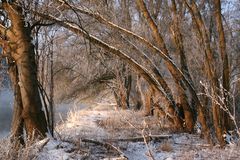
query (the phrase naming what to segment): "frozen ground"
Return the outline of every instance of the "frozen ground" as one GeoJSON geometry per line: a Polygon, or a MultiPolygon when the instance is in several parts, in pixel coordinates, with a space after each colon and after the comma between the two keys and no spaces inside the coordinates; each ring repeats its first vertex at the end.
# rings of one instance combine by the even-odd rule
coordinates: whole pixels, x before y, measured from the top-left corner
{"type": "Polygon", "coordinates": [[[145,160],[149,159],[162,160],[173,160],[171,159],[180,160],[190,160],[194,159],[198,160],[213,159],[240,159],[239,147],[236,145],[229,146],[224,149],[220,149],[217,147],[212,147],[203,140],[199,138],[199,135],[182,134],[171,134],[168,130],[167,132],[161,129],[157,129],[159,124],[155,123],[154,117],[142,117],[141,112],[125,111],[119,111],[115,110],[111,107],[96,105],[97,106],[88,108],[83,106],[77,107],[68,112],[66,120],[57,125],[56,139],[48,138],[49,142],[42,148],[36,159],[44,160],[49,159],[49,160],[60,159],[91,159],[95,160],[102,159],[123,160],[127,159],[132,160],[145,160]],[[150,141],[147,143],[142,142],[144,141],[132,142],[131,140],[121,141],[124,140],[149,134],[169,135],[173,136],[163,140],[150,141]],[[120,152],[116,153],[111,149],[101,144],[107,144],[106,143],[117,148],[120,152]],[[95,141],[93,142],[95,143],[85,142],[86,139],[95,141]],[[95,142],[99,142],[100,144],[96,144],[95,142]]]}
{"type": "MultiPolygon", "coordinates": [[[[218,148],[218,146],[212,147],[203,140],[199,138],[199,135],[182,134],[172,134],[171,130],[161,128],[162,124],[154,117],[144,117],[141,112],[127,111],[120,111],[115,109],[113,104],[111,102],[93,103],[71,103],[58,105],[56,112],[56,117],[57,123],[55,135],[56,138],[49,137],[32,145],[32,144],[21,150],[13,159],[27,159],[50,160],[69,160],[73,159],[86,160],[98,160],[102,159],[121,160],[145,160],[149,159],[154,160],[198,160],[213,159],[228,160],[240,159],[240,147],[235,144],[230,145],[223,149],[218,148]],[[171,137],[165,139],[156,139],[145,142],[143,138],[149,135],[167,135],[171,137]],[[135,137],[139,140],[134,140],[135,137]]],[[[0,124],[2,136],[6,136],[8,133],[11,120],[11,101],[12,94],[7,91],[0,95],[0,124]]],[[[2,139],[0,142],[0,160],[2,157],[12,157],[11,144],[8,139],[2,139]]]]}

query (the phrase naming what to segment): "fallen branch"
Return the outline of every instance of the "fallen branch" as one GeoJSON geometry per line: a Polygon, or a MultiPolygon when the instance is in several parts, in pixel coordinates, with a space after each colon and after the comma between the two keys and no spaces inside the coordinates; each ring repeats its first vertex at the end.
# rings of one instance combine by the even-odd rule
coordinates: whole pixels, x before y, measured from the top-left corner
{"type": "MultiPolygon", "coordinates": [[[[124,142],[129,142],[127,141],[134,142],[140,142],[142,141],[143,143],[144,139],[141,135],[141,137],[135,137],[127,138],[111,139],[104,139],[104,141],[109,142],[121,142],[119,141],[124,142]]],[[[148,136],[145,136],[145,139],[148,141],[160,141],[166,139],[172,138],[172,135],[152,135],[148,136]]]]}
{"type": "Polygon", "coordinates": [[[125,160],[129,160],[128,159],[122,151],[116,147],[109,143],[97,141],[98,140],[87,139],[83,139],[80,141],[87,143],[91,143],[101,146],[105,147],[107,150],[111,150],[110,149],[118,153],[121,157],[122,158],[125,160]]]}
{"type": "Polygon", "coordinates": [[[31,146],[31,147],[39,152],[42,151],[42,150],[47,144],[50,140],[50,138],[46,138],[38,142],[31,146]]]}
{"type": "Polygon", "coordinates": [[[180,145],[189,146],[202,147],[210,148],[213,147],[212,145],[208,144],[196,144],[188,143],[184,143],[174,142],[175,145],[180,145]]]}

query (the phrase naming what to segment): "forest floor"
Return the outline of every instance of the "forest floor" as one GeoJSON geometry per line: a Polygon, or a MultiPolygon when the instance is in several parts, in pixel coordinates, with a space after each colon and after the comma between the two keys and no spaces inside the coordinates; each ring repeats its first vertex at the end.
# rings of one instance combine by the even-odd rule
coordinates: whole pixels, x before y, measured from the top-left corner
{"type": "Polygon", "coordinates": [[[240,159],[239,145],[235,144],[231,144],[222,150],[217,146],[212,147],[197,134],[175,133],[162,121],[161,122],[155,117],[144,117],[142,111],[121,110],[117,110],[107,96],[108,101],[102,100],[95,103],[92,101],[84,103],[69,103],[57,105],[56,112],[56,119],[57,123],[56,127],[55,138],[49,137],[39,142],[31,142],[16,154],[8,137],[0,140],[0,159],[27,159],[50,160],[69,160],[73,159],[86,160],[98,160],[103,159],[108,160],[148,160],[197,160],[214,159],[227,160],[240,159]]]}
{"type": "Polygon", "coordinates": [[[123,160],[127,159],[132,160],[145,160],[149,159],[156,160],[173,160],[191,160],[220,159],[224,160],[229,159],[239,159],[240,157],[239,147],[235,144],[231,144],[224,149],[220,149],[217,145],[213,147],[208,144],[196,134],[174,133],[169,129],[161,129],[161,125],[155,117],[144,117],[142,112],[130,111],[119,111],[110,105],[102,104],[83,104],[79,106],[76,105],[68,112],[66,117],[59,116],[60,121],[56,128],[55,139],[51,138],[47,138],[42,142],[44,145],[34,159],[47,160],[64,159],[62,160],[73,159],[98,160],[100,159],[123,160]],[[148,136],[156,137],[149,140],[148,136]]]}

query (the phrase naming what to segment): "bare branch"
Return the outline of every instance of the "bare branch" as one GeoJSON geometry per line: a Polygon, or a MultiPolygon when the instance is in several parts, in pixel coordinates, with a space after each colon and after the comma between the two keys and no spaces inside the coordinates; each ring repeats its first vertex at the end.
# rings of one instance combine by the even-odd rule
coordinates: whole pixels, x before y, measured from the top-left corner
{"type": "Polygon", "coordinates": [[[65,22],[53,16],[35,12],[35,14],[39,15],[41,17],[51,20],[61,26],[69,30],[78,35],[82,36],[90,41],[90,42],[95,44],[107,50],[113,54],[119,57],[124,61],[131,65],[137,72],[143,76],[148,83],[152,85],[153,88],[157,90],[163,95],[166,95],[163,97],[167,97],[165,92],[163,91],[162,90],[161,86],[159,83],[149,71],[141,65],[136,62],[136,61],[120,50],[104,42],[96,37],[93,36],[88,33],[80,28],[77,27],[67,22],[65,22]]]}
{"type": "Polygon", "coordinates": [[[56,23],[41,23],[41,21],[38,21],[31,26],[31,30],[33,30],[35,27],[40,26],[51,26],[55,24],[56,23]]]}
{"type": "Polygon", "coordinates": [[[144,38],[140,36],[135,33],[128,30],[117,25],[112,22],[111,22],[106,19],[101,15],[97,13],[94,13],[85,9],[80,8],[72,5],[68,3],[64,2],[64,4],[62,0],[54,0],[59,3],[67,9],[69,9],[73,8],[80,13],[85,14],[89,16],[94,18],[100,22],[124,34],[132,37],[135,38],[142,43],[147,46],[147,47],[160,55],[166,63],[169,68],[169,70],[175,70],[177,74],[177,78],[185,82],[190,91],[193,95],[193,96],[196,101],[196,103],[201,105],[194,88],[192,85],[184,75],[181,71],[172,60],[172,59],[167,56],[164,52],[155,46],[144,38]]]}

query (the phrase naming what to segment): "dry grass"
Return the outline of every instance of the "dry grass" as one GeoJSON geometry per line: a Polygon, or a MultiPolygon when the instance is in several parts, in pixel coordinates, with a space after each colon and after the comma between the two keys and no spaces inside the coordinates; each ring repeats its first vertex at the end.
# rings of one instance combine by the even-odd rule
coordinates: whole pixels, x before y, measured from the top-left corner
{"type": "Polygon", "coordinates": [[[171,143],[169,141],[165,141],[159,146],[158,151],[171,152],[173,151],[173,147],[171,143]]]}
{"type": "MultiPolygon", "coordinates": [[[[60,132],[64,130],[65,130],[66,126],[71,127],[72,125],[76,125],[83,128],[87,128],[85,130],[91,126],[93,128],[96,124],[96,128],[101,128],[105,130],[111,138],[112,137],[131,137],[140,136],[142,135],[142,131],[144,128],[148,132],[152,134],[158,134],[164,132],[159,124],[159,119],[156,117],[145,117],[143,112],[142,111],[120,110],[113,110],[113,108],[109,106],[102,110],[97,110],[87,109],[82,110],[74,109],[68,112],[66,120],[66,122],[62,123],[66,125],[57,125],[56,129],[60,132]]],[[[83,133],[83,129],[81,129],[81,133],[79,131],[79,135],[82,134],[83,133]]]]}
{"type": "Polygon", "coordinates": [[[34,159],[37,155],[39,151],[40,150],[39,145],[41,145],[38,140],[27,140],[25,146],[19,144],[16,140],[12,140],[8,137],[0,140],[0,159],[15,160],[17,159],[22,160],[34,159]]]}
{"type": "Polygon", "coordinates": [[[157,134],[162,133],[162,130],[159,125],[159,120],[155,117],[145,117],[143,116],[143,112],[139,111],[121,110],[117,111],[113,111],[108,113],[110,114],[107,118],[103,119],[97,121],[98,126],[105,129],[106,130],[110,133],[116,136],[123,136],[128,137],[141,136],[142,134],[142,130],[146,128],[148,132],[152,134],[157,134]]]}
{"type": "MultiPolygon", "coordinates": [[[[107,110],[107,107],[106,110],[72,110],[70,113],[69,111],[67,120],[64,125],[57,127],[58,131],[65,131],[61,135],[64,139],[69,137],[73,137],[73,141],[75,136],[78,141],[79,137],[84,138],[100,140],[104,139],[119,138],[129,138],[137,136],[142,136],[142,132],[144,129],[144,135],[153,134],[162,134],[163,132],[159,125],[159,119],[155,117],[144,117],[142,112],[138,112],[126,110],[107,110]]],[[[207,148],[197,144],[202,144],[206,143],[200,140],[198,135],[179,134],[179,136],[174,135],[174,140],[170,139],[163,142],[161,144],[157,143],[153,146],[148,147],[153,150],[153,155],[159,157],[163,155],[165,157],[173,157],[180,160],[183,159],[212,159],[213,157],[216,159],[218,155],[221,155],[222,159],[236,159],[236,157],[240,157],[235,149],[227,151],[219,150],[219,152],[206,149],[207,148]]],[[[85,148],[89,147],[89,146],[79,142],[78,147],[82,150],[86,151],[86,153],[90,153],[85,148]]],[[[121,143],[120,145],[121,150],[126,150],[129,144],[121,143]]],[[[91,156],[97,156],[92,152],[88,158],[91,159],[91,156]]],[[[93,146],[93,151],[97,151],[96,146],[93,146]]],[[[104,156],[107,153],[103,152],[104,156]]],[[[98,149],[101,150],[102,148],[98,149]]]]}

